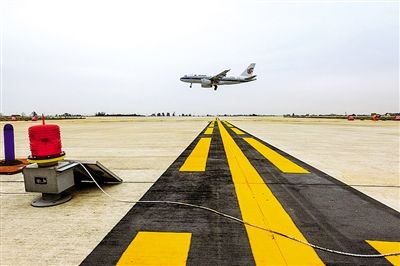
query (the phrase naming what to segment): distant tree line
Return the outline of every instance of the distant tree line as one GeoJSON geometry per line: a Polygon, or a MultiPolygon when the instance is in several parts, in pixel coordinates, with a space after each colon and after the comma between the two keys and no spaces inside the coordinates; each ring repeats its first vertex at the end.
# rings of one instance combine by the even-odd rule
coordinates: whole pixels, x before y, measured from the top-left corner
{"type": "MultiPolygon", "coordinates": [[[[29,120],[36,121],[40,119],[41,119],[41,115],[39,115],[35,110],[28,115],[27,114],[23,112],[20,114],[16,114],[6,115],[0,114],[0,121],[31,121],[29,120]]],[[[65,113],[61,114],[49,115],[44,115],[45,119],[48,120],[72,119],[84,119],[85,117],[80,114],[76,114],[65,113]]]]}
{"type": "Polygon", "coordinates": [[[314,118],[335,119],[347,119],[350,117],[354,118],[352,119],[365,120],[397,120],[397,119],[400,115],[400,113],[386,113],[383,115],[381,115],[377,113],[371,113],[370,115],[366,114],[344,114],[346,115],[340,114],[317,114],[319,115],[313,114],[297,114],[294,113],[290,114],[285,114],[284,117],[301,118],[314,118]]]}
{"type": "Polygon", "coordinates": [[[133,113],[135,114],[119,114],[121,113],[113,114],[108,114],[104,112],[99,112],[95,113],[95,116],[103,117],[107,116],[111,116],[126,117],[142,117],[146,115],[139,114],[133,113]]]}
{"type": "Polygon", "coordinates": [[[168,117],[173,116],[173,117],[175,116],[175,112],[172,113],[172,115],[168,112],[164,113],[164,112],[160,113],[154,113],[150,115],[152,116],[163,117],[167,116],[168,117]]]}

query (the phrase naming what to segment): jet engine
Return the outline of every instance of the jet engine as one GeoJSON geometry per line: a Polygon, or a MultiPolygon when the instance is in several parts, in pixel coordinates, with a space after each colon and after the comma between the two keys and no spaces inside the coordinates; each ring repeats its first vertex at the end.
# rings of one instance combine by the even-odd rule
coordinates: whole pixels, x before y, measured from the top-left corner
{"type": "Polygon", "coordinates": [[[201,87],[204,88],[210,88],[212,87],[212,83],[211,80],[203,78],[202,80],[201,78],[201,87]]]}

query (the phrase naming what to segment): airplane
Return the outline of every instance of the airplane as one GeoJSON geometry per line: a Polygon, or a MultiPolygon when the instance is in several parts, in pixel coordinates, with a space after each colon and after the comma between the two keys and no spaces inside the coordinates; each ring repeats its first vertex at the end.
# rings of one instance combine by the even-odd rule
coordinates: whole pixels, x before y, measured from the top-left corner
{"type": "Polygon", "coordinates": [[[202,75],[185,75],[179,79],[183,82],[190,83],[190,89],[193,83],[200,83],[202,88],[209,88],[213,87],[216,91],[219,85],[228,85],[244,83],[256,80],[256,75],[252,75],[256,64],[252,62],[247,68],[240,76],[232,77],[226,77],[226,75],[230,70],[230,69],[222,71],[222,72],[214,76],[202,75]]]}

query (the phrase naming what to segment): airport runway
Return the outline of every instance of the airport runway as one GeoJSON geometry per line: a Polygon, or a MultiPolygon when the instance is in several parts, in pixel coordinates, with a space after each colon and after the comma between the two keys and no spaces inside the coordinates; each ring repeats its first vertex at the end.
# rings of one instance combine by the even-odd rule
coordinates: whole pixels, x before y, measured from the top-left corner
{"type": "Polygon", "coordinates": [[[363,258],[339,255],[309,247],[307,243],[352,253],[375,254],[395,252],[400,250],[400,213],[346,185],[225,121],[213,121],[199,135],[147,192],[140,200],[153,201],[177,201],[209,207],[256,225],[296,238],[305,243],[300,243],[283,236],[230,220],[225,217],[196,208],[162,203],[137,203],[86,258],[81,265],[125,265],[129,264],[190,265],[320,265],[324,264],[373,265],[382,265],[399,262],[400,257],[374,258],[363,258]]]}

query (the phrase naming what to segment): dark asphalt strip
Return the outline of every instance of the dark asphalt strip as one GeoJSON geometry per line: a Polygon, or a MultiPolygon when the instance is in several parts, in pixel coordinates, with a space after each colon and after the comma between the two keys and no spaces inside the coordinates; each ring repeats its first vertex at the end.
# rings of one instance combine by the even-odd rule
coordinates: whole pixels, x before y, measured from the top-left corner
{"type": "MultiPolygon", "coordinates": [[[[376,250],[366,243],[365,240],[400,241],[400,214],[392,209],[322,172],[287,154],[242,130],[246,135],[237,135],[227,127],[228,131],[259,173],[309,242],[333,249],[356,253],[371,254],[377,254],[376,250]],[[241,137],[252,137],[304,168],[310,171],[310,174],[283,174],[241,137]],[[286,184],[294,184],[289,186],[286,184]]],[[[368,259],[362,258],[346,257],[325,252],[317,251],[322,260],[328,265],[390,265],[386,259],[382,258],[368,259]]]]}
{"type": "MultiPolygon", "coordinates": [[[[188,232],[192,233],[191,245],[187,262],[190,265],[253,265],[254,263],[245,229],[243,225],[202,210],[181,206],[162,204],[151,204],[137,203],[106,236],[99,244],[86,258],[81,265],[115,265],[124,251],[135,237],[139,231],[181,232],[188,232]]],[[[141,200],[161,200],[178,201],[210,207],[231,215],[241,218],[235,192],[218,129],[215,124],[207,165],[206,172],[179,172],[179,168],[193,149],[200,138],[206,136],[201,133],[154,184],[144,195],[141,200]]]]}
{"type": "MultiPolygon", "coordinates": [[[[309,242],[334,249],[358,253],[377,254],[364,240],[400,241],[400,214],[394,210],[274,147],[247,133],[239,136],[229,128],[225,127],[266,183],[309,242]],[[241,138],[252,137],[299,165],[309,170],[311,174],[283,174],[257,151],[241,138]]],[[[191,245],[187,261],[188,265],[255,265],[246,231],[243,225],[205,211],[177,205],[137,203],[106,236],[81,264],[84,265],[115,265],[120,257],[139,231],[172,232],[192,232],[191,245]]],[[[241,215],[217,123],[215,123],[213,135],[204,135],[206,127],[145,194],[141,200],[159,200],[178,201],[206,206],[239,218],[241,215]],[[200,137],[212,137],[206,172],[179,172],[179,169],[196,145],[200,137]]],[[[364,259],[340,256],[325,252],[317,251],[322,260],[328,265],[384,265],[389,263],[384,259],[364,259]]],[[[122,194],[118,198],[124,198],[122,194]]]]}

